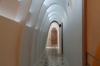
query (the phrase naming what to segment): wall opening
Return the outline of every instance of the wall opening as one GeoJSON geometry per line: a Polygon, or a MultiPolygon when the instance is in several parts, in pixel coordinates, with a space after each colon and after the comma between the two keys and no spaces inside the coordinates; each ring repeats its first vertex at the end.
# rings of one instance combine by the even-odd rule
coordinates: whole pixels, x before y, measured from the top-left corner
{"type": "Polygon", "coordinates": [[[53,47],[51,48],[56,47],[57,49],[58,45],[58,36],[57,29],[56,28],[52,28],[49,33],[48,36],[48,41],[47,48],[53,47]]]}
{"type": "Polygon", "coordinates": [[[62,37],[62,28],[61,24],[60,24],[56,22],[52,22],[49,29],[47,41],[46,48],[57,48],[58,49],[58,53],[61,54],[63,54],[63,50],[62,37]]]}
{"type": "Polygon", "coordinates": [[[57,29],[56,28],[52,28],[51,33],[51,44],[53,44],[57,46],[58,44],[57,37],[58,39],[57,33],[57,29]]]}

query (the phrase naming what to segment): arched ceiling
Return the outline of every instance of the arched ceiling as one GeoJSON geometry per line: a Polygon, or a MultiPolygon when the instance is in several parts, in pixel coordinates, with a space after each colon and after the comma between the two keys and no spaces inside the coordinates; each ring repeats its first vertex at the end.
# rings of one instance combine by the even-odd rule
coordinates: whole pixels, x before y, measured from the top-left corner
{"type": "MultiPolygon", "coordinates": [[[[26,24],[26,26],[29,26],[32,30],[34,32],[31,32],[31,35],[33,35],[33,39],[35,40],[32,40],[33,44],[37,44],[32,47],[35,48],[34,46],[38,46],[36,47],[40,49],[37,49],[36,56],[37,54],[36,58],[38,58],[40,54],[38,52],[42,50],[44,48],[40,46],[44,46],[45,48],[45,44],[47,43],[45,43],[47,39],[49,27],[52,21],[54,21],[54,20],[58,22],[58,23],[65,22],[66,22],[67,16],[67,8],[66,10],[67,6],[67,1],[65,0],[43,0],[37,1],[33,0],[32,5],[31,3],[31,7],[29,11],[30,11],[29,15],[30,19],[29,17],[28,20],[26,24]]],[[[30,39],[32,39],[31,37],[30,39]]]]}
{"type": "Polygon", "coordinates": [[[47,35],[49,27],[49,26],[51,22],[55,20],[56,21],[58,21],[58,23],[65,22],[67,18],[67,8],[66,10],[67,5],[67,1],[65,0],[58,0],[60,1],[56,0],[51,0],[53,1],[49,0],[45,0],[37,1],[33,0],[31,6],[30,10],[28,11],[30,11],[29,15],[30,19],[29,17],[28,20],[26,24],[26,26],[29,26],[33,31],[34,37],[38,36],[37,37],[37,39],[36,37],[34,42],[33,40],[33,44],[36,40],[37,42],[37,43],[42,39],[40,38],[44,36],[41,34],[44,34],[44,31],[47,35]]]}
{"type": "MultiPolygon", "coordinates": [[[[32,51],[32,54],[30,52],[31,56],[30,55],[31,59],[29,63],[27,66],[31,65],[30,66],[33,66],[34,64],[33,61],[37,61],[37,58],[40,56],[41,53],[38,53],[44,49],[46,43],[46,40],[48,35],[49,28],[52,21],[57,21],[59,24],[64,23],[64,30],[66,30],[64,31],[65,39],[68,36],[70,37],[70,39],[72,38],[73,39],[73,41],[77,39],[74,39],[78,35],[80,34],[81,35],[81,30],[80,30],[82,27],[81,27],[81,23],[83,22],[81,20],[82,19],[82,0],[0,0],[0,15],[5,17],[8,18],[20,23],[21,24],[21,29],[22,29],[22,31],[24,31],[24,28],[22,28],[22,24],[24,27],[27,27],[25,28],[25,33],[24,34],[26,36],[30,37],[27,39],[27,41],[29,40],[29,44],[30,44],[30,46],[33,46],[31,47],[31,50],[28,51],[32,51]],[[73,38],[73,36],[74,34],[73,33],[74,33],[74,31],[79,31],[79,33],[76,32],[77,35],[75,35],[75,37],[73,38]],[[70,36],[68,35],[69,33],[67,33],[67,35],[66,35],[67,30],[66,29],[68,29],[69,31],[72,35],[70,35],[70,36]],[[78,28],[77,25],[80,25],[78,28]],[[73,25],[73,26],[70,26],[70,25],[73,25]],[[33,53],[33,50],[35,53],[33,53]],[[9,4],[8,2],[10,2],[9,4]],[[74,26],[73,24],[75,24],[74,26]],[[67,28],[67,26],[69,27],[67,28]],[[74,30],[73,28],[75,28],[74,30]],[[35,60],[33,58],[35,58],[35,60]],[[39,49],[36,49],[39,48],[39,49]],[[33,55],[36,54],[36,55],[33,55]],[[16,3],[14,4],[14,3],[16,3]],[[76,16],[78,16],[76,17],[76,16]],[[75,22],[75,21],[77,21],[75,22]],[[72,27],[74,27],[72,28],[72,27]],[[29,28],[27,29],[27,28],[29,28]],[[79,29],[79,28],[81,28],[79,29]],[[33,57],[33,56],[35,56],[33,57]],[[6,6],[7,6],[7,7],[6,6]],[[72,19],[73,19],[73,20],[72,19]],[[26,24],[26,25],[25,24],[26,24]],[[78,30],[77,30],[78,29],[78,30]],[[65,32],[66,31],[66,32],[65,32]],[[35,51],[36,51],[36,52],[35,51]]],[[[69,38],[66,39],[69,40],[68,42],[70,41],[70,44],[76,43],[75,42],[71,43],[71,40],[69,40],[69,38]]],[[[24,42],[25,40],[23,40],[24,43],[28,43],[28,42],[24,42]]],[[[80,45],[81,42],[75,44],[79,44],[80,45]]],[[[24,62],[24,60],[23,60],[23,65],[26,61],[24,62]]],[[[81,38],[81,36],[80,37],[78,36],[78,38],[81,38]]],[[[24,37],[26,39],[27,37],[24,37]]],[[[70,47],[73,47],[69,45],[70,47]]],[[[80,65],[77,65],[77,66],[80,66],[80,65]]],[[[79,40],[77,40],[78,42],[79,40]]],[[[25,45],[23,44],[23,46],[25,45]]],[[[75,55],[76,57],[77,55],[75,55]]],[[[72,61],[73,59],[71,59],[72,61]]],[[[74,55],[75,53],[73,54],[74,55]]],[[[81,57],[81,55],[80,56],[81,57]]],[[[77,60],[75,59],[75,60],[77,60]]],[[[73,62],[73,63],[75,63],[73,62]]],[[[66,42],[66,41],[65,41],[66,42]]],[[[26,48],[26,47],[25,47],[26,48]]],[[[81,51],[81,50],[80,50],[81,51]]],[[[79,54],[79,53],[78,53],[79,54]]],[[[73,56],[74,57],[74,56],[73,56]]],[[[70,60],[70,59],[69,60],[70,60]]],[[[73,64],[74,65],[74,64],[73,64]]],[[[24,65],[23,66],[24,66],[24,65]]]]}

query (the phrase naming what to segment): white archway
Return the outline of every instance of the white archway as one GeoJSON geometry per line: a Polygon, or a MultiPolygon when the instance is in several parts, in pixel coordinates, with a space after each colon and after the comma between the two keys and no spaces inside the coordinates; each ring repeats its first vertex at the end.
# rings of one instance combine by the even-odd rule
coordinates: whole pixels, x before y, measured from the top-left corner
{"type": "Polygon", "coordinates": [[[56,28],[55,27],[50,30],[49,31],[48,35],[46,48],[58,48],[58,32],[56,28]]]}
{"type": "MultiPolygon", "coordinates": [[[[47,41],[47,46],[49,43],[49,37],[50,39],[49,35],[50,35],[53,28],[55,28],[57,31],[57,40],[58,46],[56,47],[58,50],[58,53],[61,54],[62,54],[62,45],[60,37],[61,39],[61,30],[58,23],[56,22],[52,22],[49,29],[47,41]]],[[[55,47],[50,47],[46,46],[46,48],[55,48],[55,47]]]]}

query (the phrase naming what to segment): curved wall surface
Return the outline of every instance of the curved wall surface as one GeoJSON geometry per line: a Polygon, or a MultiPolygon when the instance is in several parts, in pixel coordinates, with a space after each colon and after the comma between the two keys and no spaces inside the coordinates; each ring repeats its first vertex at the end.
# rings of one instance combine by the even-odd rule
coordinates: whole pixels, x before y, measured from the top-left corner
{"type": "MultiPolygon", "coordinates": [[[[49,28],[52,21],[56,21],[60,24],[63,23],[63,41],[64,49],[63,47],[64,53],[64,58],[67,65],[72,66],[82,66],[82,0],[47,0],[19,0],[21,1],[13,0],[9,0],[9,2],[12,1],[14,5],[14,2],[19,2],[15,4],[15,6],[9,3],[7,8],[8,8],[8,10],[4,10],[8,14],[4,15],[4,14],[0,12],[1,13],[0,15],[4,16],[5,19],[8,19],[14,21],[13,23],[17,23],[12,25],[14,25],[13,27],[8,20],[7,22],[6,20],[6,24],[8,22],[12,28],[16,28],[14,30],[17,32],[18,30],[18,35],[15,35],[13,31],[12,33],[11,41],[13,41],[12,39],[15,39],[14,43],[9,43],[12,47],[16,45],[16,40],[18,43],[17,42],[18,47],[17,48],[13,48],[12,52],[10,53],[15,54],[13,51],[18,52],[18,62],[17,62],[15,60],[17,59],[13,59],[15,61],[11,61],[12,65],[8,64],[8,66],[17,66],[15,65],[18,63],[19,65],[20,66],[36,66],[40,59],[45,49],[46,45],[49,28]],[[10,17],[8,16],[9,14],[14,16],[10,17]],[[13,9],[9,6],[13,6],[14,9],[13,9]],[[16,51],[19,47],[20,50],[16,51]],[[12,10],[9,11],[10,7],[12,10]],[[13,64],[13,62],[16,64],[14,65],[13,64]],[[18,26],[19,29],[17,29],[18,26]],[[17,27],[14,27],[15,26],[17,27]]],[[[1,0],[0,5],[2,5],[7,6],[7,5],[2,4],[8,2],[5,0],[1,0]]],[[[2,59],[4,59],[5,55],[4,53],[4,57],[2,54],[2,59]]],[[[16,58],[16,55],[12,56],[15,58],[16,58]]],[[[9,33],[5,33],[5,35],[7,34],[9,33]]],[[[10,59],[10,55],[8,59],[10,59]]],[[[3,25],[5,24],[0,23],[3,25]]],[[[3,65],[4,66],[7,66],[5,65],[7,64],[3,65]]],[[[6,37],[5,37],[5,38],[9,39],[6,37]]],[[[6,27],[7,28],[10,26],[6,27]]],[[[11,29],[10,27],[9,29],[11,29]]],[[[1,39],[0,41],[1,43],[1,39]]]]}

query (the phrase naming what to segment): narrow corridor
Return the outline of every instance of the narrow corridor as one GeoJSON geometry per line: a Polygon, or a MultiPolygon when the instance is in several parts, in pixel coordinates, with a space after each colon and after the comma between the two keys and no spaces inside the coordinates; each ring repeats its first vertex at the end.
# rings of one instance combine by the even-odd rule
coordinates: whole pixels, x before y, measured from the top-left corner
{"type": "Polygon", "coordinates": [[[0,0],[0,66],[88,66],[86,65],[93,66],[100,66],[100,28],[100,0],[0,0]]]}
{"type": "Polygon", "coordinates": [[[59,54],[58,53],[58,48],[57,47],[53,47],[51,48],[46,48],[46,49],[43,56],[40,61],[38,65],[39,66],[66,66],[65,62],[64,64],[63,56],[59,54]]]}

